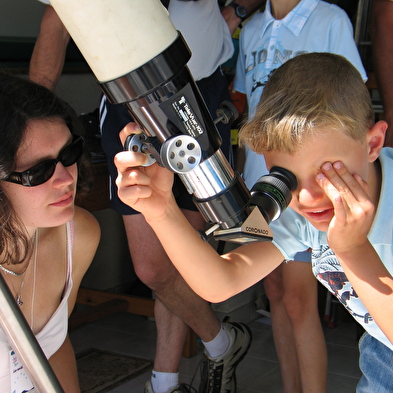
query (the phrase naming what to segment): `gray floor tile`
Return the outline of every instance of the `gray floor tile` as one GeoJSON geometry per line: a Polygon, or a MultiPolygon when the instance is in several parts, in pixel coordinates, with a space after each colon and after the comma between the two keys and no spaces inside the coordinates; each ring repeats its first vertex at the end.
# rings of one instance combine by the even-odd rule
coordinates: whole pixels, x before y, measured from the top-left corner
{"type": "MultiPolygon", "coordinates": [[[[156,331],[155,322],[145,317],[124,313],[118,313],[80,327],[71,333],[70,336],[75,352],[79,353],[89,348],[93,347],[148,359],[154,360],[156,331]]],[[[238,393],[281,393],[282,389],[281,377],[270,325],[254,321],[249,324],[253,335],[253,340],[248,353],[244,360],[238,365],[237,376],[238,393]]],[[[358,332],[356,326],[353,322],[338,323],[336,328],[324,328],[328,351],[328,393],[350,393],[354,392],[360,373],[358,366],[358,351],[357,346],[358,332]]],[[[180,367],[180,380],[185,383],[192,383],[196,389],[199,383],[199,376],[198,367],[203,357],[203,345],[198,342],[198,355],[190,359],[182,359],[180,367]]],[[[110,393],[142,393],[144,385],[150,377],[150,370],[112,390],[110,393]]]]}

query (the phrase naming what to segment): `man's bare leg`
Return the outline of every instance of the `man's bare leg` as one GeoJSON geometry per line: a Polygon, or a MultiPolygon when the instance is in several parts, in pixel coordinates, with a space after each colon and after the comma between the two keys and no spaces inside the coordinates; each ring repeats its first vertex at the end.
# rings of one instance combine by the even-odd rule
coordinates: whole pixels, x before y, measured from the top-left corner
{"type": "Polygon", "coordinates": [[[325,341],[319,317],[317,303],[317,282],[311,271],[311,263],[291,261],[281,265],[269,277],[265,285],[266,292],[273,300],[272,326],[277,350],[283,379],[284,392],[322,393],[326,392],[327,376],[327,353],[325,341]],[[314,365],[310,370],[310,364],[314,365]]]}
{"type": "Polygon", "coordinates": [[[297,357],[297,353],[291,323],[283,303],[284,291],[282,277],[282,264],[264,279],[264,287],[269,300],[273,335],[276,351],[278,357],[282,379],[283,393],[302,393],[301,387],[300,372],[297,357]]]}
{"type": "Polygon", "coordinates": [[[155,305],[155,316],[157,331],[157,337],[156,350],[153,369],[161,372],[174,373],[178,371],[184,343],[188,327],[182,320],[168,310],[161,302],[158,298],[156,298],[155,305]]]}
{"type": "MultiPolygon", "coordinates": [[[[155,292],[158,300],[155,307],[157,330],[157,349],[154,366],[156,371],[171,372],[177,372],[187,329],[186,324],[191,327],[205,342],[213,340],[222,326],[208,303],[195,294],[184,281],[167,257],[154,233],[145,221],[141,214],[127,216],[123,216],[131,255],[136,273],[141,280],[155,292]]],[[[199,213],[193,212],[196,216],[192,225],[197,225],[199,213]]],[[[200,216],[200,224],[203,225],[203,220],[200,216]]]]}
{"type": "Polygon", "coordinates": [[[318,283],[313,274],[310,263],[292,261],[282,265],[282,271],[284,294],[284,304],[290,321],[296,348],[302,388],[302,392],[313,393],[322,393],[326,392],[327,380],[327,352],[325,338],[323,332],[318,310],[318,283]]]}
{"type": "MultiPolygon", "coordinates": [[[[219,384],[219,392],[234,392],[236,388],[235,370],[237,365],[242,359],[249,347],[251,338],[249,329],[243,324],[221,324],[212,310],[210,304],[194,293],[177,271],[166,255],[154,233],[145,221],[142,215],[123,216],[130,249],[136,273],[141,280],[154,291],[158,300],[155,305],[157,332],[157,345],[154,366],[155,374],[162,378],[163,373],[177,373],[184,343],[187,325],[194,330],[204,343],[208,356],[205,360],[208,364],[201,382],[203,386],[214,382],[219,384]]],[[[198,212],[183,211],[195,229],[204,228],[204,221],[198,212]]],[[[154,384],[161,387],[154,378],[154,384]]]]}

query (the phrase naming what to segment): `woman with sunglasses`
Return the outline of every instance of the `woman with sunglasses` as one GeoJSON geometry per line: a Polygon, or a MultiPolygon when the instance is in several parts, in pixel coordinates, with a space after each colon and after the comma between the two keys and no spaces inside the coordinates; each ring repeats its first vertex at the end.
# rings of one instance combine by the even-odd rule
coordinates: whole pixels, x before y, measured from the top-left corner
{"type": "MultiPolygon", "coordinates": [[[[65,392],[79,392],[79,388],[74,353],[67,334],[68,318],[74,306],[79,285],[96,251],[100,233],[98,224],[91,214],[74,205],[75,194],[84,181],[83,171],[83,139],[77,136],[78,119],[69,106],[57,98],[46,88],[23,79],[8,75],[0,74],[0,271],[56,374],[65,392]],[[77,187],[78,171],[81,176],[77,187]]],[[[0,328],[0,393],[30,391],[32,386],[21,363],[15,356],[2,330],[0,328]]]]}

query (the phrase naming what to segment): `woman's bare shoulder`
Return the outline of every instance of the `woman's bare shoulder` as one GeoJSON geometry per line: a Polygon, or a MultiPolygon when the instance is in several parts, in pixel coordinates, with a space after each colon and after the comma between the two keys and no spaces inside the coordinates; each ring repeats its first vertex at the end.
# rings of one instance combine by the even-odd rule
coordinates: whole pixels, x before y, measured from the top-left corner
{"type": "Polygon", "coordinates": [[[98,222],[93,215],[84,209],[75,206],[74,223],[74,261],[77,262],[81,260],[89,265],[96,251],[100,238],[100,227],[98,222]]]}

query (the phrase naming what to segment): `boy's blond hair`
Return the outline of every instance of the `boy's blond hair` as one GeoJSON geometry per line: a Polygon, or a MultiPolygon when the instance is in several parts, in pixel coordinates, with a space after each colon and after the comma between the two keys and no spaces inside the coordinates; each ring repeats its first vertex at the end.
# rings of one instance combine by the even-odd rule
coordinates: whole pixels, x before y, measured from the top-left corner
{"type": "Polygon", "coordinates": [[[374,123],[374,115],[369,93],[360,74],[354,66],[342,56],[326,53],[311,53],[298,56],[290,60],[274,71],[265,87],[254,118],[240,130],[239,141],[242,146],[247,144],[254,152],[275,151],[293,153],[298,149],[304,139],[321,132],[328,132],[332,130],[338,130],[356,140],[362,141],[368,130],[374,123]]]}

